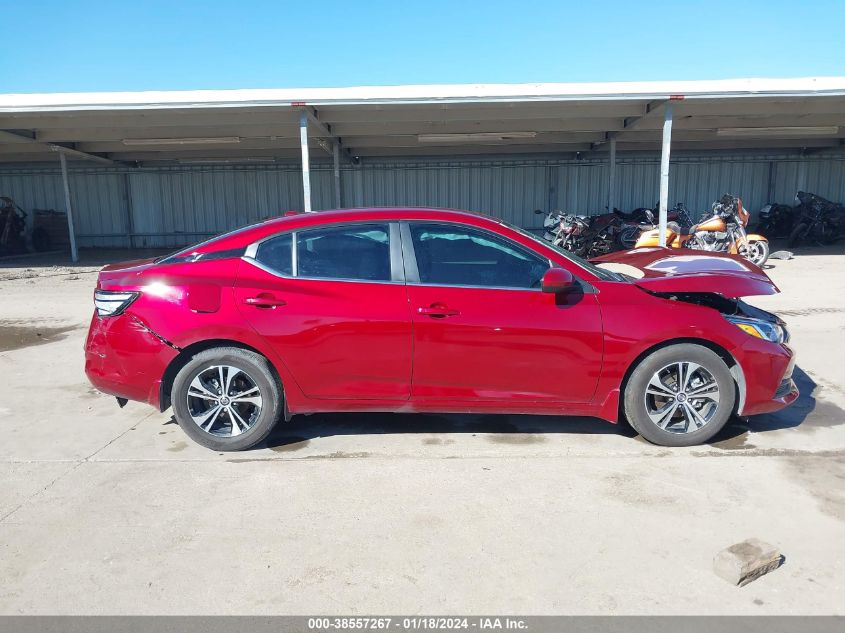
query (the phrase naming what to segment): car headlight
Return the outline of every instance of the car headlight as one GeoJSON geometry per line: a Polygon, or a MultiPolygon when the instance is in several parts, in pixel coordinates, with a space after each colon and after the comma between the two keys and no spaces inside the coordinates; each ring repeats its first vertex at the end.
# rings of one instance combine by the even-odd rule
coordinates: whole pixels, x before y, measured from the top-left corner
{"type": "Polygon", "coordinates": [[[725,316],[726,319],[747,333],[758,338],[777,343],[783,343],[785,339],[785,330],[778,324],[763,320],[746,317],[730,316],[725,316]]]}

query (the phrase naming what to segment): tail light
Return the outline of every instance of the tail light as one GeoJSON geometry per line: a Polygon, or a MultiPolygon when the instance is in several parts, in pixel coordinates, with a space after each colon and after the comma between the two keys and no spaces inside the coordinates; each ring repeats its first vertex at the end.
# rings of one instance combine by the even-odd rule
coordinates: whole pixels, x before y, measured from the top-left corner
{"type": "Polygon", "coordinates": [[[96,290],[94,294],[94,302],[98,316],[115,316],[121,313],[139,296],[139,292],[118,291],[96,290]]]}

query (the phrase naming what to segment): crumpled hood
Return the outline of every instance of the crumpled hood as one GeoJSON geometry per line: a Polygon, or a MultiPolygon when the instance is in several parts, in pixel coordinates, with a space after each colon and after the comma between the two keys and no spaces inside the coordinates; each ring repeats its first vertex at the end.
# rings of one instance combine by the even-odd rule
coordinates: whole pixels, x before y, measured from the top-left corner
{"type": "Polygon", "coordinates": [[[747,296],[775,294],[781,292],[761,268],[739,256],[712,252],[691,250],[677,250],[657,247],[610,253],[589,261],[603,268],[633,277],[633,283],[651,292],[712,292],[731,298],[747,296]]]}

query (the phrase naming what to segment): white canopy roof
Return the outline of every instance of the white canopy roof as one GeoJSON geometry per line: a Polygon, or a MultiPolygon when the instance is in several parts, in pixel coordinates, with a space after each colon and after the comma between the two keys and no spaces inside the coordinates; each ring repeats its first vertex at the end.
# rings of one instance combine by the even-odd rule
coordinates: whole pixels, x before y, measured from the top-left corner
{"type": "Polygon", "coordinates": [[[349,156],[410,156],[521,153],[528,154],[565,154],[603,151],[612,137],[620,151],[656,151],[660,146],[663,107],[674,104],[673,149],[838,148],[845,133],[845,77],[554,84],[489,84],[99,93],[0,94],[0,162],[55,160],[55,149],[73,150],[78,158],[92,157],[116,161],[161,163],[218,160],[291,160],[299,157],[299,117],[304,108],[310,113],[312,147],[325,147],[324,138],[339,138],[349,156]]]}

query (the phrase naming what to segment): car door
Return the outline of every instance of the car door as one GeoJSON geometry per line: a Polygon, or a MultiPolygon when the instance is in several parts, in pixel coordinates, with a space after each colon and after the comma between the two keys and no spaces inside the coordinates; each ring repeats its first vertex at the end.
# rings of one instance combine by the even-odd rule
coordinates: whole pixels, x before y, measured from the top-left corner
{"type": "Polygon", "coordinates": [[[593,398],[602,363],[602,329],[600,309],[591,288],[585,284],[568,293],[558,295],[541,292],[540,280],[551,263],[536,252],[494,232],[458,223],[409,221],[401,223],[409,301],[414,329],[414,359],[412,399],[420,399],[588,402],[593,398]]]}
{"type": "Polygon", "coordinates": [[[306,396],[313,398],[407,400],[410,393],[411,357],[411,325],[400,252],[398,225],[386,223],[328,225],[278,234],[249,247],[239,269],[234,298],[244,318],[274,347],[306,396]]]}

